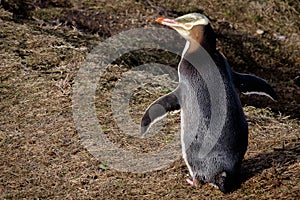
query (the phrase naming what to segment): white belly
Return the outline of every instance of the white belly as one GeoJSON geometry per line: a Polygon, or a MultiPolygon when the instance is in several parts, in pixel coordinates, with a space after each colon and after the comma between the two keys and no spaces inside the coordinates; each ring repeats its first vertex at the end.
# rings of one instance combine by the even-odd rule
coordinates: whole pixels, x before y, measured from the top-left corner
{"type": "Polygon", "coordinates": [[[186,148],[184,141],[184,136],[185,132],[183,131],[185,130],[184,123],[185,125],[184,120],[184,114],[185,113],[181,112],[181,136],[182,152],[183,158],[188,168],[189,172],[191,176],[192,177],[194,178],[192,170],[190,165],[189,164],[187,159],[186,148]]]}

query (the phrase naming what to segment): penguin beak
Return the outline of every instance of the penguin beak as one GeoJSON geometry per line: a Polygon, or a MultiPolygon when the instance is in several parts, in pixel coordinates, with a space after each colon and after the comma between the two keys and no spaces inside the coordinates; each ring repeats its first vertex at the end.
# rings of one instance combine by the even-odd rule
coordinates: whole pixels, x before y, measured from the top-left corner
{"type": "Polygon", "coordinates": [[[166,18],[165,17],[161,17],[157,19],[156,18],[156,22],[158,22],[160,24],[172,27],[172,26],[176,26],[177,24],[177,22],[175,20],[166,18]]]}
{"type": "Polygon", "coordinates": [[[180,23],[173,19],[165,18],[166,17],[161,17],[157,19],[156,18],[156,22],[158,22],[160,24],[168,26],[175,29],[179,27],[185,29],[185,30],[189,30],[191,28],[191,24],[185,23],[180,23]]]}

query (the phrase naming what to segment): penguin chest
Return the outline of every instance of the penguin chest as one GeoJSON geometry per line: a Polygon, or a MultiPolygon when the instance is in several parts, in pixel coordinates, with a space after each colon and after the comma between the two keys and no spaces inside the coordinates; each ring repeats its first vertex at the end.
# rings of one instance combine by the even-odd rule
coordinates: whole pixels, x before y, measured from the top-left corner
{"type": "Polygon", "coordinates": [[[209,95],[205,84],[201,84],[198,80],[198,84],[189,80],[182,84],[181,102],[181,136],[182,152],[183,158],[189,170],[190,175],[194,178],[192,163],[190,162],[191,156],[188,152],[192,149],[191,148],[196,150],[194,144],[201,145],[204,137],[207,132],[210,120],[211,112],[209,95]],[[204,87],[198,87],[202,85],[204,87]]]}

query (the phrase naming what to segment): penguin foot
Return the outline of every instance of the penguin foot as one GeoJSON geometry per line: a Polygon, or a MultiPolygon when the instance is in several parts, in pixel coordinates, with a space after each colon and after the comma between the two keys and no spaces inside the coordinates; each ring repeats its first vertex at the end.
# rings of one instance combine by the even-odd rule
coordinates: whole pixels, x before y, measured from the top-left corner
{"type": "Polygon", "coordinates": [[[190,185],[198,187],[196,186],[199,186],[199,184],[198,180],[194,178],[192,179],[187,178],[186,180],[190,185]]]}
{"type": "Polygon", "coordinates": [[[192,180],[188,178],[186,180],[190,185],[194,185],[194,184],[193,180],[192,180]]]}

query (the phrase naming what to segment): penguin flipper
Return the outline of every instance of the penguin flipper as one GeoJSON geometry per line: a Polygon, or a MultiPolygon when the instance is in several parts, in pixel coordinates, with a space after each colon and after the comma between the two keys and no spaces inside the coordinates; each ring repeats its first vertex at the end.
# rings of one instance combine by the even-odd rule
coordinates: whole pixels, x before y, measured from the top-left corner
{"type": "Polygon", "coordinates": [[[167,113],[172,111],[179,110],[180,106],[178,98],[178,89],[177,89],[172,92],[168,94],[161,97],[155,101],[148,107],[143,116],[141,122],[141,134],[145,134],[152,124],[153,124],[164,117],[167,113]]]}
{"type": "Polygon", "coordinates": [[[256,76],[247,74],[243,74],[232,71],[232,75],[234,84],[235,86],[241,93],[246,94],[255,94],[264,95],[270,98],[275,101],[277,98],[277,96],[275,92],[272,87],[268,84],[266,80],[263,79],[256,76]]]}

